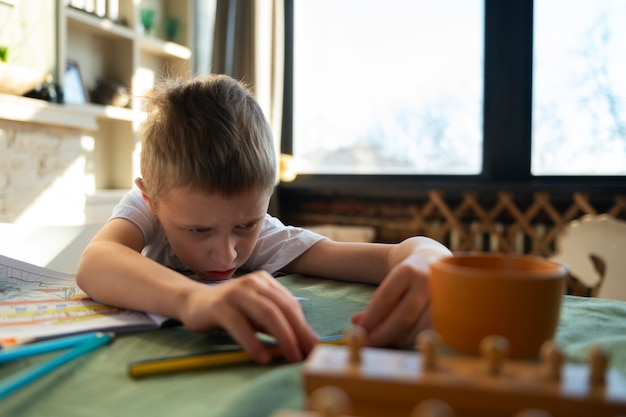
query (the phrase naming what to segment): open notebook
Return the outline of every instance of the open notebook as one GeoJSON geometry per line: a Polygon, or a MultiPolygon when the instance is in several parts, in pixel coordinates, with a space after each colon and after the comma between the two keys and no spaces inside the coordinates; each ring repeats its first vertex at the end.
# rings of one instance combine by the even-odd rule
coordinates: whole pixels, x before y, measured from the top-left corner
{"type": "Polygon", "coordinates": [[[171,321],[163,317],[104,305],[93,300],[84,293],[76,283],[74,275],[59,272],[0,255],[0,342],[18,341],[22,339],[43,339],[90,331],[136,331],[158,328],[171,321]]]}
{"type": "MultiPolygon", "coordinates": [[[[102,304],[91,299],[76,283],[75,276],[35,265],[12,258],[0,255],[0,346],[23,340],[44,339],[91,331],[112,331],[116,332],[149,330],[170,325],[178,325],[178,321],[153,314],[123,309],[102,304]]],[[[227,281],[204,283],[213,286],[223,284],[227,281]]],[[[306,298],[294,297],[302,303],[306,298]]]]}

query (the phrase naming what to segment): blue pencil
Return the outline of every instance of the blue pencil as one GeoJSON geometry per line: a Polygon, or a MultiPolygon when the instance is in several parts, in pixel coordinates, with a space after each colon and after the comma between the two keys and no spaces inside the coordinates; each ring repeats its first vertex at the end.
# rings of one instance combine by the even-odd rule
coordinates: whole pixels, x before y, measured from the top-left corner
{"type": "Polygon", "coordinates": [[[0,364],[29,357],[67,348],[73,347],[79,344],[92,339],[98,334],[94,332],[60,338],[24,345],[13,347],[0,351],[0,364]]]}
{"type": "Polygon", "coordinates": [[[90,337],[72,349],[65,353],[61,354],[42,364],[38,365],[4,381],[0,382],[0,399],[1,399],[59,367],[105,344],[110,341],[113,335],[112,333],[91,333],[90,337]]]}

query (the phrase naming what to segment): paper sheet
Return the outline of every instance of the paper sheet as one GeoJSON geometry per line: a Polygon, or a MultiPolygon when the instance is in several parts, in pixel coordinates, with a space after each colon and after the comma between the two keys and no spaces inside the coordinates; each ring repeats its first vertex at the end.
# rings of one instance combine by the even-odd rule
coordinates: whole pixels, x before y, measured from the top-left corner
{"type": "Polygon", "coordinates": [[[84,293],[77,284],[73,275],[66,274],[33,265],[0,255],[0,341],[16,338],[45,338],[96,330],[109,331],[134,330],[158,327],[166,318],[152,318],[144,313],[107,306],[93,300],[84,293]]]}

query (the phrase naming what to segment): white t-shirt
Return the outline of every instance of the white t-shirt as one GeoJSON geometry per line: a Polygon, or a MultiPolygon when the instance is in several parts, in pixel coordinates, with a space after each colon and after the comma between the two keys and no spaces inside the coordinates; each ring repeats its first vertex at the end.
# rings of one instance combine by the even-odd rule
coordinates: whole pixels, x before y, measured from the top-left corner
{"type": "MultiPolygon", "coordinates": [[[[272,274],[278,271],[325,237],[308,230],[291,226],[286,226],[278,219],[266,214],[260,235],[250,256],[240,269],[242,271],[264,270],[272,274]]],[[[163,265],[186,274],[191,273],[175,254],[170,245],[163,228],[157,217],[151,213],[138,188],[134,188],[125,195],[114,209],[110,219],[121,218],[128,220],[135,224],[143,233],[145,246],[141,254],[163,265]]]]}

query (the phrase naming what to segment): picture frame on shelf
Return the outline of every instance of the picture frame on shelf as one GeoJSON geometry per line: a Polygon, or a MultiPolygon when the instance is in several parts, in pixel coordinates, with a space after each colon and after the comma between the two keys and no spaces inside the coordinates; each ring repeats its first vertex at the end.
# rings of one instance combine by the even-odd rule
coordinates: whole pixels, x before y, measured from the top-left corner
{"type": "Polygon", "coordinates": [[[63,79],[64,102],[70,104],[85,104],[89,102],[89,94],[81,74],[79,65],[77,61],[72,59],[67,60],[66,68],[63,79]]]}

